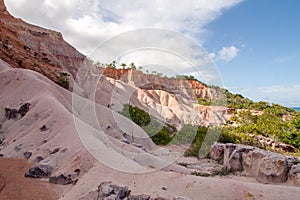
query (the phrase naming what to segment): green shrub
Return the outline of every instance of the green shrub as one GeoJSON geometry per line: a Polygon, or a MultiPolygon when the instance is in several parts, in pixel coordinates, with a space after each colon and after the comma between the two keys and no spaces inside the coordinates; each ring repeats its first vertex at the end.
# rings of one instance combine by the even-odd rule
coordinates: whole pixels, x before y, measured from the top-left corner
{"type": "Polygon", "coordinates": [[[58,84],[66,89],[69,89],[69,77],[70,75],[68,73],[64,72],[60,72],[60,76],[58,82],[58,84]]]}
{"type": "Polygon", "coordinates": [[[149,114],[143,110],[137,107],[131,106],[133,105],[125,104],[122,111],[120,113],[126,117],[132,120],[133,122],[142,127],[142,126],[146,126],[151,122],[151,118],[149,114]]]}
{"type": "Polygon", "coordinates": [[[160,145],[165,145],[169,144],[172,140],[173,138],[170,133],[168,128],[165,125],[159,132],[152,136],[151,137],[151,138],[155,144],[160,145]]]}

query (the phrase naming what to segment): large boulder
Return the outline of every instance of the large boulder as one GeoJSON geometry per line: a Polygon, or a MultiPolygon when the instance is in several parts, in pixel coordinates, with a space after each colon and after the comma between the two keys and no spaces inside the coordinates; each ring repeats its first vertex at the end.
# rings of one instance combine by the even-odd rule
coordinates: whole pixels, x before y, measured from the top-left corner
{"type": "Polygon", "coordinates": [[[254,147],[242,145],[232,144],[227,144],[225,145],[224,154],[224,167],[231,169],[235,171],[241,171],[244,169],[243,166],[243,154],[247,153],[254,150],[254,147]]]}
{"type": "Polygon", "coordinates": [[[289,170],[288,166],[287,159],[286,157],[280,154],[274,153],[270,153],[265,157],[263,158],[259,168],[258,174],[256,178],[259,182],[264,183],[281,183],[286,182],[288,177],[287,175],[289,170]]]}
{"type": "Polygon", "coordinates": [[[49,178],[53,170],[53,167],[52,167],[48,165],[36,165],[38,166],[34,166],[28,170],[29,171],[25,173],[25,177],[38,178],[49,178]]]}
{"type": "Polygon", "coordinates": [[[130,192],[131,192],[128,188],[127,186],[120,186],[113,184],[111,183],[113,182],[104,182],[100,184],[97,191],[98,192],[98,196],[97,200],[122,200],[129,196],[130,192]]]}
{"type": "Polygon", "coordinates": [[[258,175],[260,166],[264,157],[266,157],[268,154],[269,153],[265,151],[257,148],[254,148],[253,151],[250,151],[243,153],[242,157],[242,161],[243,169],[244,169],[243,174],[250,177],[255,177],[258,175]]]}

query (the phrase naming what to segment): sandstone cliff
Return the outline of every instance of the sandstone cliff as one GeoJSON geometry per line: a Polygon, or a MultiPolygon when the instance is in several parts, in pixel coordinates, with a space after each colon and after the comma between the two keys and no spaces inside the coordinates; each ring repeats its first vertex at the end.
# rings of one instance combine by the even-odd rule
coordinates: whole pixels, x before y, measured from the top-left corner
{"type": "Polygon", "coordinates": [[[126,83],[130,83],[144,90],[162,90],[172,94],[179,94],[186,98],[191,98],[189,99],[197,100],[197,98],[203,98],[210,99],[215,98],[220,95],[215,90],[208,87],[204,84],[196,80],[190,80],[170,78],[165,78],[155,75],[150,74],[146,74],[141,71],[132,69],[121,69],[107,68],[101,70],[104,76],[112,78],[116,80],[120,80],[126,83]]]}
{"type": "Polygon", "coordinates": [[[3,0],[0,0],[0,58],[15,68],[24,68],[33,70],[45,75],[55,82],[58,82],[60,72],[65,71],[75,76],[81,62],[84,62],[85,56],[80,53],[73,47],[64,41],[62,34],[54,31],[45,29],[37,26],[31,25],[19,19],[12,17],[7,10],[4,4],[3,0]]]}

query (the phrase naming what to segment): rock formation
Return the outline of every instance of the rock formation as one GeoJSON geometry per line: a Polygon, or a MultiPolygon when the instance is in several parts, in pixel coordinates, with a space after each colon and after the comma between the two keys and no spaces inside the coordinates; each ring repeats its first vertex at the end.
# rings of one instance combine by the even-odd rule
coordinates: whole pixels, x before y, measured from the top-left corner
{"type": "Polygon", "coordinates": [[[257,180],[262,183],[282,183],[287,182],[292,183],[295,185],[299,185],[299,178],[300,174],[299,165],[300,160],[296,157],[287,157],[277,153],[265,151],[258,148],[249,146],[233,144],[227,144],[215,143],[211,148],[210,155],[211,159],[218,161],[223,164],[225,168],[231,169],[235,171],[242,171],[243,174],[250,177],[256,177],[256,181],[257,180]]]}

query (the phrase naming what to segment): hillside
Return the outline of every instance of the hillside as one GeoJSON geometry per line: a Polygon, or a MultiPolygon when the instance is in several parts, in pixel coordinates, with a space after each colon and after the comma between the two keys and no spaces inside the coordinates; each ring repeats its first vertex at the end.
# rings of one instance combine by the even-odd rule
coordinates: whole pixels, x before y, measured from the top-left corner
{"type": "Polygon", "coordinates": [[[26,23],[20,19],[16,19],[8,13],[3,0],[1,0],[0,5],[0,58],[15,68],[21,68],[34,70],[46,76],[54,82],[60,83],[60,72],[67,72],[74,76],[75,76],[78,69],[86,57],[80,53],[73,47],[64,41],[62,34],[58,32],[46,29],[26,23]]]}

